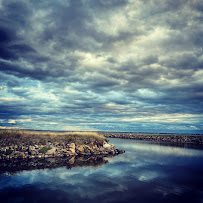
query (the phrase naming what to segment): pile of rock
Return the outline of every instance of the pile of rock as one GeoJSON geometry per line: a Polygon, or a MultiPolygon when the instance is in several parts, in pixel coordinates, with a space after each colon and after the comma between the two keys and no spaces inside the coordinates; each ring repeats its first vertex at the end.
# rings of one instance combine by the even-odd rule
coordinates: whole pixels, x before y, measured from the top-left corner
{"type": "Polygon", "coordinates": [[[180,144],[182,144],[199,145],[200,148],[203,148],[203,135],[190,135],[172,134],[166,134],[162,133],[158,134],[141,134],[123,133],[105,133],[104,135],[105,137],[114,138],[130,139],[141,140],[153,141],[164,142],[180,144]]]}
{"type": "Polygon", "coordinates": [[[103,155],[103,156],[111,154],[111,155],[115,155],[119,154],[124,153],[124,151],[119,149],[113,145],[108,143],[104,141],[103,145],[99,145],[94,143],[93,142],[87,145],[77,145],[74,143],[67,144],[55,142],[53,143],[49,142],[45,145],[36,145],[32,146],[32,145],[27,146],[23,145],[23,143],[19,146],[14,145],[1,147],[0,152],[0,160],[3,159],[17,159],[15,158],[22,159],[42,158],[59,157],[80,156],[84,156],[84,155],[88,156],[97,155],[103,155]]]}

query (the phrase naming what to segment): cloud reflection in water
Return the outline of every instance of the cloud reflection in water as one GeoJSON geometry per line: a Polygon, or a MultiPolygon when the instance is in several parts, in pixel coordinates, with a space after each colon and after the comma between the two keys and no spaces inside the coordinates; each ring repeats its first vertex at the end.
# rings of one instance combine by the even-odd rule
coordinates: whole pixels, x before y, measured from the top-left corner
{"type": "Polygon", "coordinates": [[[65,167],[49,170],[43,170],[25,171],[12,175],[2,175],[0,178],[0,196],[2,200],[14,197],[20,197],[27,198],[31,190],[33,201],[46,200],[53,202],[65,201],[66,202],[130,202],[134,201],[143,202],[184,202],[182,201],[200,202],[202,186],[203,158],[203,152],[199,150],[169,147],[136,142],[132,140],[127,140],[111,139],[110,143],[113,143],[120,148],[126,150],[126,153],[109,159],[109,163],[100,168],[92,168],[88,167],[68,169],[65,167]]]}

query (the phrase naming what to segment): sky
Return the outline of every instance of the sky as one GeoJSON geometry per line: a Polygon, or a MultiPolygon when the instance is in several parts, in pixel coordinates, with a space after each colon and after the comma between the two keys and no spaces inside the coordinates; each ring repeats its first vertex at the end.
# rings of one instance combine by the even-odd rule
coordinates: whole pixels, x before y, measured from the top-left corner
{"type": "Polygon", "coordinates": [[[46,1],[36,0],[0,0],[0,128],[21,128],[26,129],[71,131],[75,130],[82,131],[108,131],[153,132],[203,133],[203,1],[199,0],[66,0],[50,0],[46,1]]]}

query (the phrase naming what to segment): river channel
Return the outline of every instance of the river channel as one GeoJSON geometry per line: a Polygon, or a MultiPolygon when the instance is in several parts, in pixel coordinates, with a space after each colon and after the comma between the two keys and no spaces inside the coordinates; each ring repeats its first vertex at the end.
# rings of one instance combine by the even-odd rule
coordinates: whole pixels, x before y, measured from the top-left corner
{"type": "Polygon", "coordinates": [[[0,203],[9,202],[23,203],[52,202],[79,202],[98,203],[102,202],[115,203],[133,202],[146,203],[152,202],[161,203],[175,202],[180,203],[180,202],[203,203],[203,150],[183,148],[172,146],[165,146],[158,143],[154,144],[146,141],[139,141],[133,140],[112,138],[109,142],[126,151],[126,152],[115,157],[111,158],[106,158],[106,163],[100,164],[93,166],[86,166],[71,168],[63,167],[52,169],[35,170],[18,172],[14,174],[7,173],[0,175],[0,203]]]}

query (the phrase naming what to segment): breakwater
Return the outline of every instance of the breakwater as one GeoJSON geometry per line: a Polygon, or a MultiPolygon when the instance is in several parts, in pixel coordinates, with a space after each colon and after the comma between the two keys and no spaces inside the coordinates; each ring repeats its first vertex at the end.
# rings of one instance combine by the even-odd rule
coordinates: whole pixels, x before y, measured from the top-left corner
{"type": "Polygon", "coordinates": [[[151,141],[162,142],[166,144],[181,146],[186,147],[192,147],[203,149],[203,135],[186,135],[168,134],[145,134],[127,133],[103,133],[104,137],[115,138],[129,139],[142,140],[151,141]]]}
{"type": "Polygon", "coordinates": [[[71,168],[76,166],[93,165],[103,164],[107,162],[105,158],[115,156],[119,154],[124,153],[124,150],[121,150],[113,145],[108,143],[104,141],[103,145],[99,144],[99,145],[93,143],[86,145],[77,145],[74,143],[67,144],[54,142],[52,143],[50,142],[46,145],[30,145],[28,146],[23,143],[19,144],[20,145],[11,144],[8,146],[1,147],[0,154],[0,174],[5,172],[9,173],[13,173],[24,170],[28,170],[50,168],[55,168],[63,166],[66,166],[67,168],[71,168]]]}
{"type": "Polygon", "coordinates": [[[102,163],[102,159],[108,156],[115,156],[125,152],[112,144],[108,143],[108,142],[103,135],[95,133],[74,132],[64,133],[47,132],[25,131],[20,130],[18,131],[5,131],[0,131],[0,173],[2,172],[16,170],[27,170],[35,168],[50,168],[57,167],[65,165],[71,166],[81,164],[88,162],[93,163],[97,163],[99,159],[102,163]]]}
{"type": "Polygon", "coordinates": [[[18,159],[29,159],[40,158],[38,159],[45,158],[69,157],[76,156],[83,156],[102,155],[104,156],[110,154],[114,155],[122,153],[124,153],[124,151],[119,149],[113,145],[108,143],[104,141],[103,145],[98,145],[93,143],[86,145],[77,145],[74,143],[67,144],[55,142],[53,143],[50,142],[46,145],[28,145],[28,146],[23,143],[19,144],[20,145],[11,144],[8,146],[1,147],[0,154],[0,160],[7,159],[7,160],[18,159]]]}

